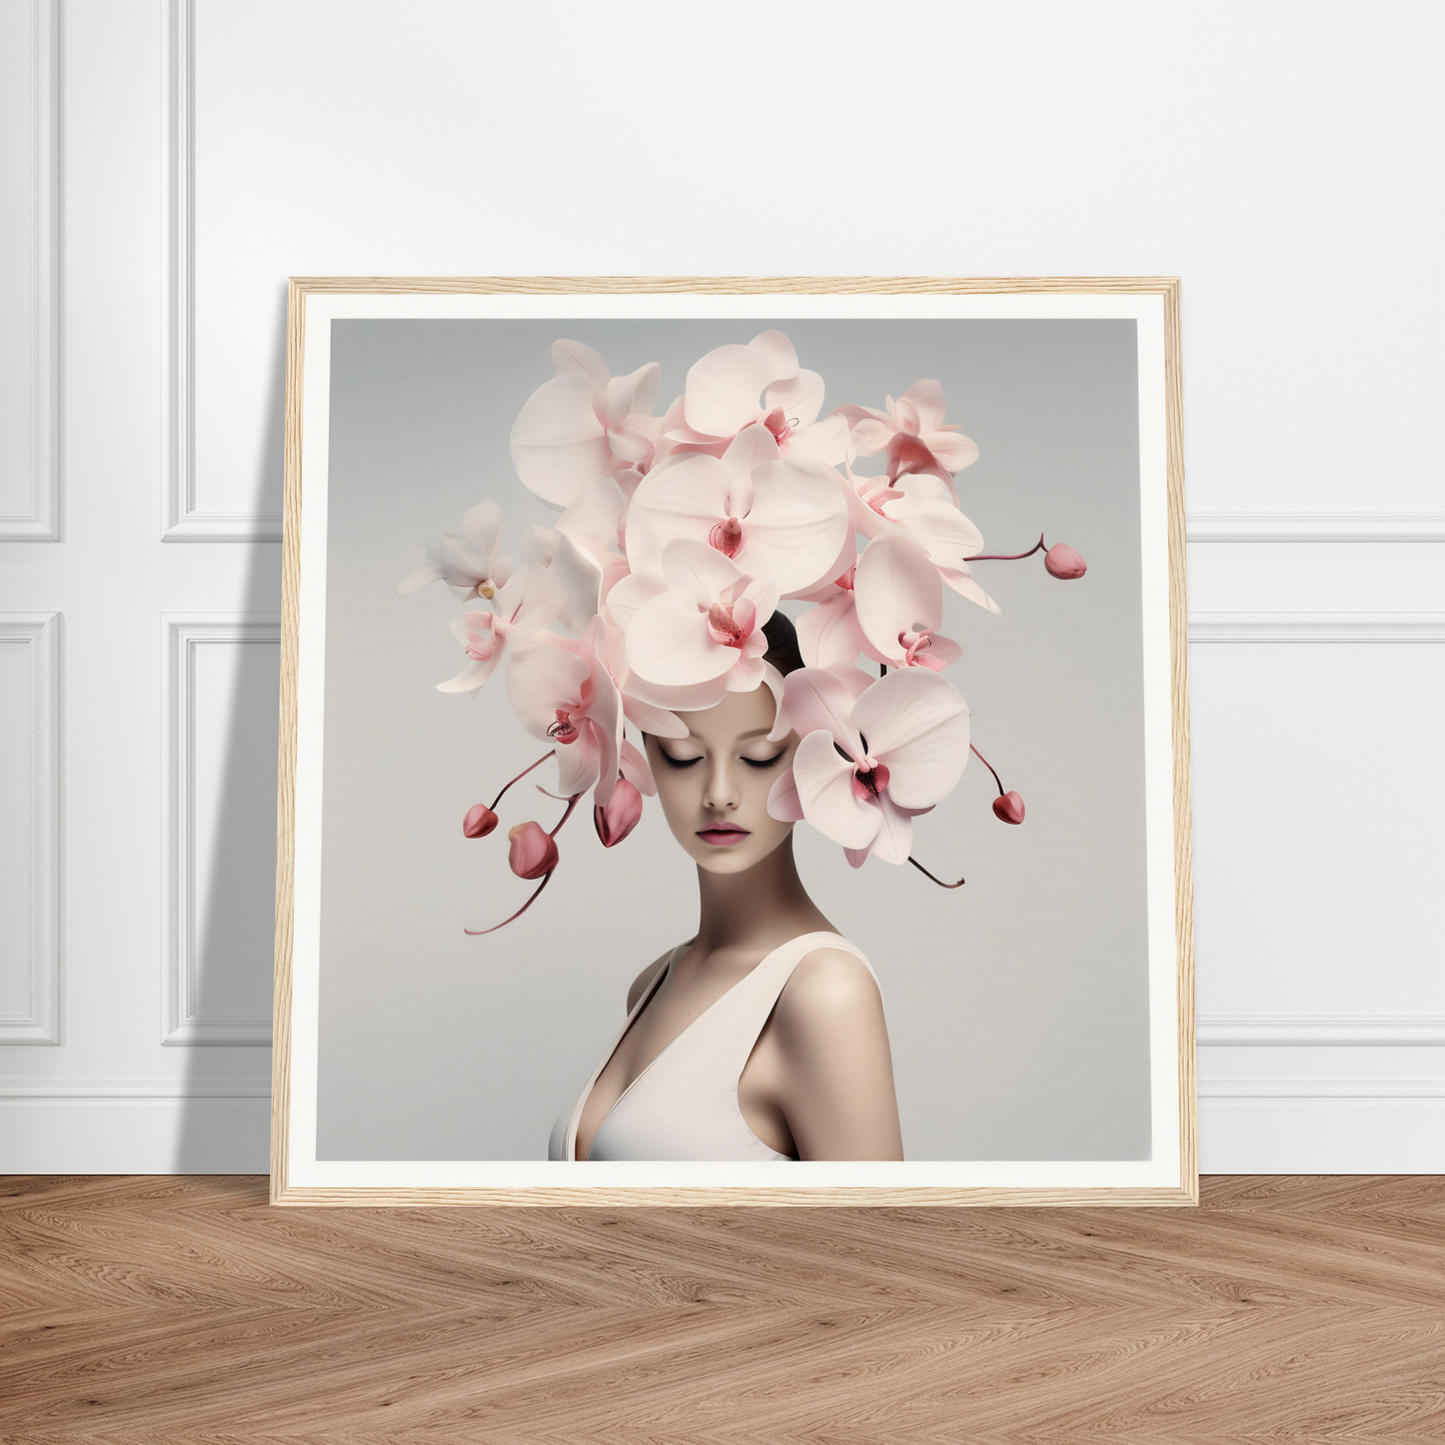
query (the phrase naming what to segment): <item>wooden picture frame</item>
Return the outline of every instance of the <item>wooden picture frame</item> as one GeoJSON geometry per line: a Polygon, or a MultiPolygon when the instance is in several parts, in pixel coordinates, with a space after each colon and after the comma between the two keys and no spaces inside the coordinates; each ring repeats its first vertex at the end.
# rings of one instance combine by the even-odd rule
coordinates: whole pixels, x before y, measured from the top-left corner
{"type": "MultiPolygon", "coordinates": [[[[1198,1203],[1195,1087],[1188,710],[1179,281],[1175,278],[591,277],[378,278],[309,277],[290,280],[285,435],[285,497],[271,1202],[292,1205],[802,1205],[806,1206],[1189,1205],[1198,1203]],[[412,1161],[403,1169],[374,1159],[342,1164],[317,1158],[318,854],[323,799],[320,775],[319,676],[308,659],[311,616],[327,580],[311,572],[315,528],[326,526],[329,335],[332,321],[350,317],[623,316],[636,315],[775,317],[786,327],[788,316],[1034,319],[1109,318],[1135,321],[1138,351],[1141,572],[1146,573],[1142,649],[1160,690],[1144,699],[1158,766],[1147,798],[1161,835],[1148,834],[1151,939],[1172,941],[1150,950],[1149,1077],[1153,1145],[1148,1159],[1039,1161],[909,1161],[888,1165],[791,1164],[777,1185],[759,1184],[755,1172],[734,1186],[703,1166],[648,1166],[635,1184],[620,1164],[412,1161]],[[603,1182],[588,1183],[577,1171],[608,1171],[603,1182]]],[[[972,430],[966,404],[956,419],[972,430]]]]}

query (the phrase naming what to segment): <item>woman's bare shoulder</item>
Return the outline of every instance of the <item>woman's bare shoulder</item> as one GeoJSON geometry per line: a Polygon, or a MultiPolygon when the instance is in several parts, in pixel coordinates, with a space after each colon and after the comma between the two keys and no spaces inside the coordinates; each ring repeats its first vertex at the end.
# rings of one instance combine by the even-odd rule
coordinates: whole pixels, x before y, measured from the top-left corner
{"type": "Polygon", "coordinates": [[[665,966],[673,951],[668,950],[643,969],[634,980],[629,989],[626,1008],[628,1015],[632,1012],[638,999],[650,984],[660,970],[665,966]]]}
{"type": "Polygon", "coordinates": [[[841,949],[823,948],[809,952],[795,967],[779,997],[777,1007],[778,1022],[790,1031],[799,1030],[833,1032],[871,1031],[883,1025],[883,1008],[880,990],[871,969],[857,955],[841,949]]]}

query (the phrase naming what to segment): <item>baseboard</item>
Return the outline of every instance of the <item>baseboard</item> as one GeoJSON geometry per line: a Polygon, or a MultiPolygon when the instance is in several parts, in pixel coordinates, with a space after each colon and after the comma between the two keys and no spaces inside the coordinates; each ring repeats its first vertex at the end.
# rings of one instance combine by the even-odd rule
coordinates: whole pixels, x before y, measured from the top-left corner
{"type": "Polygon", "coordinates": [[[1345,1097],[1323,1093],[1271,1097],[1210,1095],[1200,1098],[1200,1172],[1211,1174],[1445,1174],[1445,1097],[1422,1092],[1414,1094],[1400,1093],[1345,1097]]]}
{"type": "Polygon", "coordinates": [[[269,1170],[270,1099],[266,1097],[101,1097],[0,1097],[0,1174],[266,1174],[269,1170]]]}
{"type": "MultiPolygon", "coordinates": [[[[265,1097],[0,1097],[0,1174],[265,1174],[268,1170],[270,1103],[265,1097]]],[[[1427,1094],[1343,1097],[1321,1093],[1283,1097],[1207,1096],[1200,1100],[1200,1171],[1209,1174],[1270,1174],[1445,1173],[1445,1097],[1427,1094]]]]}

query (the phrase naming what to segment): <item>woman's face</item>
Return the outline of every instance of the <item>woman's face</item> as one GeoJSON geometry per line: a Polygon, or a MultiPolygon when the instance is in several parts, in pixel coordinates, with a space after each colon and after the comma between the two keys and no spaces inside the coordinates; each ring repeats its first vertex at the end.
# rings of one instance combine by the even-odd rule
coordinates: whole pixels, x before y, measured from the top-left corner
{"type": "Polygon", "coordinates": [[[777,778],[789,767],[799,739],[791,732],[782,742],[767,739],[776,719],[776,703],[769,688],[762,686],[748,693],[731,692],[713,708],[676,714],[691,731],[686,739],[664,739],[648,734],[646,746],[661,805],[673,834],[698,865],[714,873],[741,873],[767,857],[787,838],[794,826],[768,816],[767,796],[777,778]]]}

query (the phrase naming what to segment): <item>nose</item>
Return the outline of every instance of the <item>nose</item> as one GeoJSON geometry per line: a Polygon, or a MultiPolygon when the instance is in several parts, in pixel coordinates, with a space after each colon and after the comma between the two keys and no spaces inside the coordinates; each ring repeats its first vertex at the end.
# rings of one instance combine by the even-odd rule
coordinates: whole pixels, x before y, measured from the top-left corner
{"type": "Polygon", "coordinates": [[[723,754],[713,759],[709,765],[702,797],[702,804],[705,809],[716,811],[736,809],[740,803],[734,766],[730,758],[723,754]]]}

